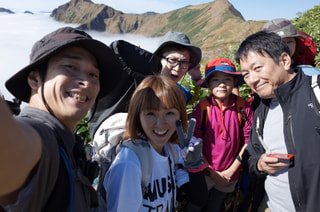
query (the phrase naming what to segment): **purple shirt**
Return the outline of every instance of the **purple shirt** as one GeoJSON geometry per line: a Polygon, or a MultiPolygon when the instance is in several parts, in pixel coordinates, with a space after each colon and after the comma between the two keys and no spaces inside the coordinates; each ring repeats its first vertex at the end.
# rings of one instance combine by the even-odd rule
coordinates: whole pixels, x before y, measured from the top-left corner
{"type": "MultiPolygon", "coordinates": [[[[210,95],[209,99],[210,109],[208,120],[204,129],[201,128],[201,115],[200,103],[195,107],[191,117],[195,118],[197,121],[194,134],[195,137],[199,137],[203,139],[203,153],[209,164],[213,166],[214,170],[221,171],[226,170],[233,162],[244,144],[248,142],[251,126],[253,119],[253,112],[249,103],[245,102],[245,107],[246,121],[244,127],[240,129],[236,105],[235,104],[236,96],[234,95],[230,96],[229,106],[228,104],[222,112],[212,95],[210,95]]],[[[240,168],[237,173],[232,176],[231,180],[237,180],[239,175],[240,168]]]]}

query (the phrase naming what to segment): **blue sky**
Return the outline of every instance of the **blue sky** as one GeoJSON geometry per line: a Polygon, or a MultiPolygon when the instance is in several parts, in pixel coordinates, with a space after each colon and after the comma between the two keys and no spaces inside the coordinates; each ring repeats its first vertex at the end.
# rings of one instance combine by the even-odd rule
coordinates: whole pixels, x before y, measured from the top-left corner
{"type": "MultiPolygon", "coordinates": [[[[320,5],[320,0],[254,0],[229,0],[230,3],[233,4],[236,9],[240,11],[243,16],[246,20],[269,20],[275,18],[283,18],[292,19],[296,17],[298,12],[303,12],[314,7],[316,5],[320,5]]],[[[107,5],[126,13],[142,13],[148,11],[154,11],[160,13],[166,12],[189,5],[201,4],[210,2],[210,0],[93,0],[93,2],[107,5]]],[[[29,10],[33,12],[42,11],[50,11],[62,4],[67,3],[69,0],[0,0],[0,7],[1,7],[25,11],[25,10],[29,10]]]]}

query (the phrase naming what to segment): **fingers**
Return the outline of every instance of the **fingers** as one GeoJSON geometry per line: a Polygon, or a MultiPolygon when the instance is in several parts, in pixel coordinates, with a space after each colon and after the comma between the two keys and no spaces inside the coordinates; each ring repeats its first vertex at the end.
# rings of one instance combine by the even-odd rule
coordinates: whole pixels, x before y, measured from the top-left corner
{"type": "Polygon", "coordinates": [[[193,68],[189,70],[188,69],[188,74],[194,79],[201,79],[201,77],[200,64],[197,65],[193,68]]]}
{"type": "Polygon", "coordinates": [[[183,148],[186,146],[188,146],[188,142],[186,138],[185,137],[182,125],[181,120],[177,120],[176,123],[176,130],[178,137],[180,141],[180,147],[183,148]]]}
{"type": "Polygon", "coordinates": [[[181,120],[177,120],[176,123],[176,129],[180,142],[180,147],[182,148],[189,145],[189,141],[190,141],[193,135],[195,127],[196,121],[196,119],[192,118],[191,118],[189,122],[188,128],[187,130],[187,134],[185,138],[185,136],[182,125],[181,120]]]}
{"type": "Polygon", "coordinates": [[[199,64],[197,64],[197,65],[192,68],[193,69],[188,70],[188,72],[201,72],[200,69],[201,65],[199,64]]]}
{"type": "Polygon", "coordinates": [[[191,118],[189,122],[189,126],[188,127],[186,140],[189,141],[190,141],[190,140],[193,135],[195,127],[196,121],[196,119],[195,118],[191,118]]]}
{"type": "Polygon", "coordinates": [[[277,158],[268,157],[268,155],[267,154],[263,154],[258,161],[257,167],[259,171],[261,171],[269,174],[273,174],[291,165],[290,164],[290,163],[279,162],[277,158]]]}
{"type": "Polygon", "coordinates": [[[210,178],[218,185],[222,186],[227,185],[230,181],[231,180],[227,178],[229,177],[225,177],[221,172],[217,171],[212,171],[210,175],[210,178]]]}

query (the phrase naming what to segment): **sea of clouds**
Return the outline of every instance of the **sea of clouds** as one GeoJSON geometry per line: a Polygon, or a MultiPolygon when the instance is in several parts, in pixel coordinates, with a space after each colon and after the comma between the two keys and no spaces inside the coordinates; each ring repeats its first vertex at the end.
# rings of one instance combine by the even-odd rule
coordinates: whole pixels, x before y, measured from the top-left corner
{"type": "MultiPolygon", "coordinates": [[[[0,13],[0,65],[1,69],[0,80],[0,92],[6,98],[4,99],[12,100],[13,96],[7,91],[4,84],[6,80],[29,63],[29,54],[34,43],[45,35],[61,27],[66,26],[77,27],[78,25],[62,23],[56,21],[50,17],[50,13],[43,13],[27,14],[18,12],[14,14],[0,13]]],[[[92,37],[101,41],[108,45],[115,40],[126,40],[147,50],[153,52],[157,47],[159,43],[159,38],[149,38],[141,35],[123,34],[111,34],[93,31],[87,31],[92,37]]]]}

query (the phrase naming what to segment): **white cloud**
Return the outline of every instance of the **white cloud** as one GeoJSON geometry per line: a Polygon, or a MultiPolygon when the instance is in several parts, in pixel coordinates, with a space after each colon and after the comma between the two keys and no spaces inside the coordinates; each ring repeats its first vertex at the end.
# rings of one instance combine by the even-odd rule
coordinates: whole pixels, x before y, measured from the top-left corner
{"type": "MultiPolygon", "coordinates": [[[[37,13],[33,15],[20,13],[12,14],[0,13],[0,24],[1,28],[0,39],[0,65],[1,69],[0,82],[0,91],[5,97],[7,99],[11,100],[13,97],[6,89],[4,84],[7,79],[29,63],[29,55],[33,44],[44,36],[60,27],[67,26],[71,26],[75,27],[79,25],[74,25],[57,22],[50,17],[48,13],[37,13]]],[[[92,37],[101,41],[108,45],[113,41],[122,39],[130,42],[152,52],[156,49],[159,40],[156,38],[147,38],[141,35],[128,35],[130,34],[119,35],[90,31],[89,33],[92,37]]]]}

